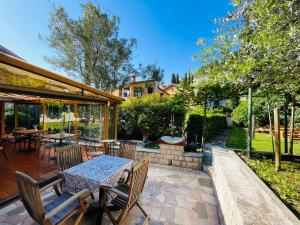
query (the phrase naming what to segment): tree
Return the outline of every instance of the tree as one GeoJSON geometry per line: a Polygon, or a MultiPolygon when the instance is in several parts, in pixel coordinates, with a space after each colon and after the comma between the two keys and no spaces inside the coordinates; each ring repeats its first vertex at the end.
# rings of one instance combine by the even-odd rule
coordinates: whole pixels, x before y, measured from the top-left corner
{"type": "Polygon", "coordinates": [[[176,74],[174,73],[172,73],[171,78],[171,82],[172,84],[176,84],[177,83],[176,74]]]}
{"type": "Polygon", "coordinates": [[[46,38],[47,44],[54,50],[56,54],[50,55],[44,57],[45,61],[51,64],[56,68],[65,70],[70,75],[81,79],[84,84],[93,85],[104,90],[109,90],[113,89],[128,79],[129,75],[132,70],[131,59],[132,49],[136,44],[136,40],[132,38],[130,40],[118,37],[119,25],[119,18],[115,16],[110,17],[105,13],[101,11],[99,5],[88,2],[81,5],[82,9],[82,16],[77,19],[70,18],[64,8],[60,7],[59,8],[53,7],[50,13],[49,28],[50,34],[46,38]]]}
{"type": "Polygon", "coordinates": [[[180,83],[179,74],[177,72],[176,79],[176,84],[179,84],[180,83]]]}
{"type": "Polygon", "coordinates": [[[139,71],[137,71],[137,75],[138,74],[144,79],[150,79],[155,80],[159,82],[161,82],[163,80],[164,76],[164,70],[159,67],[155,62],[154,64],[150,64],[145,67],[144,67],[140,65],[139,71]]]}

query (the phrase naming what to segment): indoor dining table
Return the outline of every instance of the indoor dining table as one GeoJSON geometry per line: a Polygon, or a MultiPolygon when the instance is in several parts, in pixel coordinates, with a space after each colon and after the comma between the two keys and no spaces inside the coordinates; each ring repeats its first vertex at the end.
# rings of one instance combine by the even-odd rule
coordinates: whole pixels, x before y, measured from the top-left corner
{"type": "Polygon", "coordinates": [[[28,146],[27,151],[32,151],[36,150],[31,147],[32,137],[37,134],[41,132],[40,130],[34,129],[19,129],[21,130],[16,130],[13,132],[17,135],[22,135],[27,137],[28,142],[28,146]]]}
{"type": "MultiPolygon", "coordinates": [[[[130,159],[107,155],[99,156],[63,171],[63,175],[65,180],[64,185],[64,190],[71,192],[78,192],[84,189],[88,189],[93,192],[98,191],[101,186],[109,187],[113,187],[118,185],[118,181],[122,176],[125,170],[131,170],[133,166],[134,162],[130,159]]],[[[99,193],[99,212],[97,220],[97,224],[101,224],[102,214],[100,207],[101,197],[103,197],[102,193],[99,193]]]]}
{"type": "Polygon", "coordinates": [[[55,133],[53,134],[48,134],[43,136],[44,138],[49,139],[55,140],[56,141],[57,139],[62,146],[62,141],[68,139],[72,138],[76,136],[76,134],[68,133],[64,133],[63,135],[60,133],[55,133]]]}

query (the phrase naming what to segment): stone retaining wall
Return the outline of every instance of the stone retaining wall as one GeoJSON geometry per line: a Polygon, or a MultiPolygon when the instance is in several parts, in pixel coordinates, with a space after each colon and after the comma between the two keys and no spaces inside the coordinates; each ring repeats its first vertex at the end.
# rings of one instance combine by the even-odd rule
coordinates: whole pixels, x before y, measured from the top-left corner
{"type": "Polygon", "coordinates": [[[202,169],[202,154],[200,153],[194,153],[184,152],[184,146],[175,145],[161,144],[160,145],[160,149],[137,148],[137,158],[139,159],[148,156],[150,159],[150,163],[166,165],[185,168],[198,169],[202,169]]]}
{"type": "Polygon", "coordinates": [[[212,172],[211,173],[220,206],[224,219],[225,224],[236,225],[260,225],[264,224],[273,225],[300,225],[299,221],[296,217],[280,200],[261,180],[233,151],[217,146],[212,146],[213,159],[212,172]]]}

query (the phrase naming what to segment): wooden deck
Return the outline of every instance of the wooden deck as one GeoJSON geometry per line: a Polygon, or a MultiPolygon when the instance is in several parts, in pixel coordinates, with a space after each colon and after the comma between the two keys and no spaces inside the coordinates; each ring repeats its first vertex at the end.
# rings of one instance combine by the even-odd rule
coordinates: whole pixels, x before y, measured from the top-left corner
{"type": "MultiPolygon", "coordinates": [[[[23,172],[31,176],[40,182],[44,181],[50,178],[55,175],[56,167],[56,163],[52,160],[48,160],[48,154],[45,154],[44,159],[40,159],[43,152],[43,148],[40,152],[19,152],[17,148],[14,152],[12,143],[11,144],[6,145],[6,152],[9,160],[9,164],[0,153],[0,202],[16,194],[17,194],[17,189],[15,176],[14,172],[19,171],[23,172]]],[[[53,157],[53,151],[52,154],[53,157]]]]}

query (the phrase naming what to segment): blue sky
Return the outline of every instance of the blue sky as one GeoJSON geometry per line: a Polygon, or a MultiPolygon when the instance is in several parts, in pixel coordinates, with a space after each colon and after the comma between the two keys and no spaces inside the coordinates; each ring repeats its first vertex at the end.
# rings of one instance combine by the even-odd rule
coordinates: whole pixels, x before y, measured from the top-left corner
{"type": "MultiPolygon", "coordinates": [[[[169,84],[171,73],[175,72],[181,75],[190,70],[194,70],[200,66],[199,62],[193,61],[192,56],[200,50],[195,43],[199,37],[211,38],[213,34],[212,30],[216,28],[212,21],[215,18],[224,16],[231,9],[230,0],[143,0],[96,0],[92,1],[99,3],[102,9],[111,15],[116,15],[120,17],[120,37],[128,38],[133,37],[137,38],[138,42],[133,54],[133,62],[137,64],[141,62],[144,66],[150,63],[157,63],[161,68],[165,70],[165,77],[164,82],[169,84]]],[[[6,1],[2,0],[0,4],[0,44],[6,47],[22,57],[29,62],[36,65],[55,72],[65,75],[64,71],[56,71],[48,64],[43,61],[42,56],[53,52],[46,44],[38,39],[38,34],[46,35],[48,32],[48,23],[50,4],[48,0],[12,0],[6,1]]],[[[63,6],[72,17],[78,17],[81,13],[80,2],[86,1],[68,0],[62,0],[58,1],[52,1],[58,6],[63,6]]]]}

